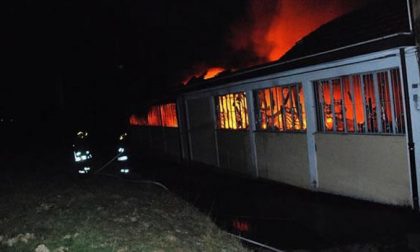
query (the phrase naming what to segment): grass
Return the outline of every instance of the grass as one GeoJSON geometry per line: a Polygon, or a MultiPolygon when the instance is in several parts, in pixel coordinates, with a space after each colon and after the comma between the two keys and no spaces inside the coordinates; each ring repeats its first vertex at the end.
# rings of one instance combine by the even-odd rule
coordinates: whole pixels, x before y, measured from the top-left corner
{"type": "Polygon", "coordinates": [[[25,183],[8,187],[0,197],[0,251],[34,251],[39,252],[54,251],[58,252],[69,251],[114,251],[118,252],[139,251],[247,251],[239,242],[220,229],[205,215],[172,193],[154,185],[140,184],[128,184],[121,181],[101,178],[94,178],[83,180],[74,180],[66,179],[25,183]]]}

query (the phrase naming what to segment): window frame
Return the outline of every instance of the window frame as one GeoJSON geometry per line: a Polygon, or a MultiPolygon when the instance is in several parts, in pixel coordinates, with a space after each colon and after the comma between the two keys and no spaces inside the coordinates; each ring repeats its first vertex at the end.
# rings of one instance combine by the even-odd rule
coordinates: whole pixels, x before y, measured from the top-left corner
{"type": "Polygon", "coordinates": [[[307,133],[307,119],[305,103],[306,103],[304,90],[302,81],[286,84],[278,85],[257,89],[252,90],[252,94],[254,99],[255,129],[259,132],[290,133],[307,133]],[[268,118],[263,122],[262,110],[259,95],[262,90],[266,96],[265,92],[269,91],[270,103],[270,114],[273,115],[274,113],[273,107],[275,106],[278,114],[274,117],[278,117],[278,128],[276,126],[273,118],[271,124],[268,118]],[[287,124],[287,113],[285,105],[289,105],[293,108],[290,112],[292,117],[291,128],[288,128],[287,124]],[[288,95],[297,96],[292,98],[292,100],[285,102],[284,90],[288,90],[288,95]],[[300,129],[296,129],[296,120],[298,121],[300,129]],[[267,124],[266,129],[261,125],[267,124]],[[279,92],[281,95],[281,100],[278,96],[279,92]],[[297,113],[296,119],[293,119],[296,113],[297,113]],[[275,91],[276,95],[273,94],[275,91]]]}
{"type": "MultiPolygon", "coordinates": [[[[395,67],[368,72],[356,73],[311,81],[312,82],[314,92],[317,133],[338,134],[365,135],[406,135],[406,129],[405,120],[404,99],[402,85],[403,85],[400,74],[401,69],[395,67]],[[330,89],[334,80],[339,80],[341,91],[341,99],[343,115],[343,130],[338,131],[336,128],[337,124],[335,117],[334,102],[330,101],[333,121],[333,129],[327,129],[325,121],[325,110],[321,104],[325,103],[324,99],[325,95],[320,96],[321,88],[319,88],[328,82],[330,89]],[[351,97],[353,97],[352,106],[352,111],[353,131],[348,130],[349,124],[346,115],[346,110],[347,104],[344,96],[345,82],[346,77],[350,84],[351,97]],[[360,105],[363,116],[363,122],[359,124],[357,121],[357,106],[355,86],[359,85],[360,92],[359,95],[362,102],[360,105]],[[388,113],[391,115],[392,120],[388,120],[384,119],[388,113]],[[358,83],[354,81],[358,78],[358,83]],[[370,96],[370,102],[367,101],[370,96]]],[[[330,91],[330,99],[333,99],[333,90],[330,91]]]]}
{"type": "Polygon", "coordinates": [[[216,123],[216,130],[246,131],[250,130],[250,122],[248,104],[247,95],[246,91],[239,91],[235,92],[231,92],[214,96],[214,102],[216,117],[215,115],[216,123]],[[241,123],[237,120],[238,116],[235,111],[231,111],[232,107],[228,108],[228,102],[235,102],[236,98],[236,95],[240,95],[242,99],[239,114],[240,112],[241,123]],[[223,117],[223,120],[221,115],[225,116],[226,114],[228,118],[223,117]],[[223,109],[223,111],[220,110],[221,106],[223,109]],[[239,128],[238,125],[242,125],[239,128]]]}

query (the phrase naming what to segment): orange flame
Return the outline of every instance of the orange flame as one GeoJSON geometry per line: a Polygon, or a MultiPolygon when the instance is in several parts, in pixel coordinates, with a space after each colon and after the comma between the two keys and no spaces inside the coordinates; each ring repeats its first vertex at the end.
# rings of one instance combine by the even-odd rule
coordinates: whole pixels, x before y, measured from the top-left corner
{"type": "Polygon", "coordinates": [[[135,126],[153,126],[174,127],[178,127],[177,115],[176,110],[176,103],[167,103],[169,104],[158,105],[150,107],[147,114],[147,117],[138,118],[137,116],[131,115],[129,119],[130,125],[135,126]]]}
{"type": "Polygon", "coordinates": [[[222,129],[247,129],[249,126],[249,121],[247,112],[246,93],[231,93],[218,97],[218,127],[222,129]]]}
{"type": "Polygon", "coordinates": [[[205,74],[204,79],[208,79],[216,77],[216,76],[225,70],[224,68],[220,67],[211,67],[213,68],[208,69],[206,75],[205,74]]]}
{"type": "Polygon", "coordinates": [[[186,78],[181,82],[185,85],[187,85],[189,81],[193,78],[202,78],[206,80],[209,79],[213,78],[220,74],[221,72],[225,71],[225,68],[221,67],[212,67],[207,69],[201,70],[199,70],[195,73],[191,75],[186,78]]]}
{"type": "Polygon", "coordinates": [[[146,122],[145,118],[140,118],[133,114],[129,118],[129,124],[132,126],[138,126],[147,125],[147,120],[146,122]]]}
{"type": "Polygon", "coordinates": [[[233,26],[233,38],[231,42],[233,48],[240,51],[245,49],[252,48],[256,55],[269,61],[277,60],[296,44],[302,38],[322,25],[337,17],[342,15],[360,5],[363,1],[343,1],[345,0],[331,1],[297,0],[289,0],[277,1],[275,6],[270,6],[265,3],[270,1],[259,1],[255,0],[251,2],[249,17],[251,24],[242,22],[233,26]]]}

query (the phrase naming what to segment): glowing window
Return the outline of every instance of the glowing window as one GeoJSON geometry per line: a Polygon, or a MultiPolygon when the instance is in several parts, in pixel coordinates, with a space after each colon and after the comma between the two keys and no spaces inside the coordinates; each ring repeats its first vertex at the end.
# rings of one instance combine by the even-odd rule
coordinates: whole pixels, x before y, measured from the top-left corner
{"type": "Polygon", "coordinates": [[[377,133],[400,134],[405,133],[401,86],[398,68],[392,70],[356,75],[346,76],[325,80],[315,81],[315,92],[317,101],[318,127],[319,131],[326,132],[365,133],[377,133]]]}
{"type": "Polygon", "coordinates": [[[216,97],[217,126],[220,129],[246,129],[249,127],[249,123],[247,107],[246,94],[243,92],[239,93],[234,93],[228,94],[221,96],[216,97]]]}
{"type": "Polygon", "coordinates": [[[254,97],[256,104],[256,119],[257,129],[261,130],[286,131],[302,131],[306,130],[306,118],[303,89],[301,84],[292,84],[294,85],[289,85],[258,90],[254,92],[254,97]]]}
{"type": "Polygon", "coordinates": [[[130,116],[130,125],[137,126],[153,126],[174,127],[178,127],[177,115],[176,108],[176,103],[167,103],[169,104],[158,105],[150,107],[147,114],[147,117],[140,118],[134,115],[130,116]]]}

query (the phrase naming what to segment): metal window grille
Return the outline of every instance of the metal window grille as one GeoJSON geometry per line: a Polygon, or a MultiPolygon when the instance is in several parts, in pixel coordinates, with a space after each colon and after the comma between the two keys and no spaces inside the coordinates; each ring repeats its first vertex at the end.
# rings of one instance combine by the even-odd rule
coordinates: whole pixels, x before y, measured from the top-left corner
{"type": "Polygon", "coordinates": [[[273,87],[254,91],[254,96],[256,111],[256,124],[258,130],[279,131],[283,132],[304,131],[306,130],[306,118],[303,89],[301,83],[289,85],[273,87]]]}
{"type": "Polygon", "coordinates": [[[217,124],[217,128],[222,129],[247,129],[249,126],[249,120],[248,116],[246,96],[245,92],[238,93],[232,93],[221,96],[216,97],[216,103],[217,124]]]}
{"type": "Polygon", "coordinates": [[[314,81],[315,93],[317,104],[318,130],[322,132],[366,133],[405,134],[403,106],[400,76],[398,68],[389,70],[371,73],[344,76],[326,80],[314,81]]]}

